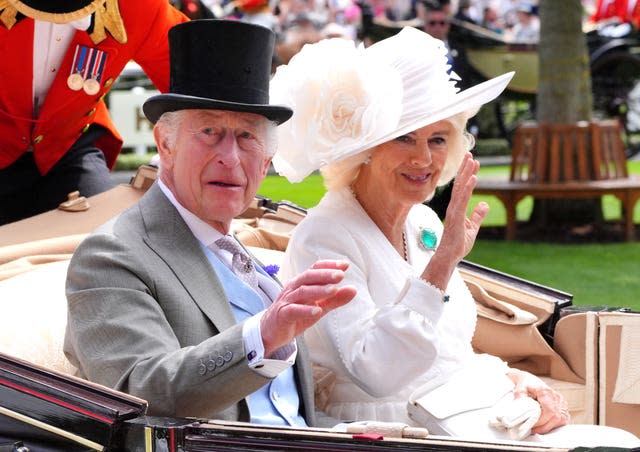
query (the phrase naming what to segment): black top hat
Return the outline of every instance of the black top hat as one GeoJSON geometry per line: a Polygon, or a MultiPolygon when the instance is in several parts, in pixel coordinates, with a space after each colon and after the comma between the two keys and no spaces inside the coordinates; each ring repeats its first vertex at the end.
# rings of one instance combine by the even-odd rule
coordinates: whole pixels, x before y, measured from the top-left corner
{"type": "Polygon", "coordinates": [[[227,110],[260,114],[279,124],[291,118],[292,110],[284,106],[269,105],[269,83],[275,39],[274,33],[266,27],[236,21],[207,19],[190,21],[176,25],[169,32],[170,58],[170,88],[168,93],[151,96],[143,105],[143,113],[154,124],[164,112],[188,109],[208,109],[227,110]]]}
{"type": "Polygon", "coordinates": [[[93,14],[100,5],[104,4],[106,0],[8,0],[11,5],[15,7],[18,11],[28,17],[39,20],[57,23],[66,23],[74,21],[93,14]]]}

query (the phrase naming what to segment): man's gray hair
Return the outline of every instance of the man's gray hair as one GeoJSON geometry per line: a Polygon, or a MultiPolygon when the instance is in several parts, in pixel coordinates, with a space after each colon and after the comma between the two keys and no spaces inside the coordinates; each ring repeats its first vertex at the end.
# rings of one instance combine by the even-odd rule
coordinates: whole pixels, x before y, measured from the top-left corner
{"type": "MultiPolygon", "coordinates": [[[[177,138],[177,133],[179,126],[184,118],[186,111],[184,110],[177,110],[179,111],[166,112],[162,114],[156,123],[156,127],[163,129],[163,133],[167,140],[169,147],[174,148],[177,138]]],[[[277,123],[269,120],[265,118],[266,124],[265,151],[265,155],[270,158],[274,155],[277,149],[277,123]]]]}

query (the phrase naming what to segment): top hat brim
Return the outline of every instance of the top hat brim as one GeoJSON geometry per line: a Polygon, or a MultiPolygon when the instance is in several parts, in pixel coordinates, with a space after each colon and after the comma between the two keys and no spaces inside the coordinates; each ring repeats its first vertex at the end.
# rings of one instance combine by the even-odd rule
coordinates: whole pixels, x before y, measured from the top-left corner
{"type": "Polygon", "coordinates": [[[167,93],[155,95],[147,99],[143,105],[143,111],[148,120],[154,125],[163,113],[189,109],[210,109],[252,113],[261,115],[278,124],[282,124],[292,116],[293,112],[291,108],[285,106],[238,103],[186,95],[167,93]]]}
{"type": "Polygon", "coordinates": [[[30,18],[43,21],[61,24],[67,23],[81,19],[94,13],[106,0],[77,0],[73,1],[67,0],[48,1],[40,0],[9,0],[9,2],[17,11],[30,18]]]}

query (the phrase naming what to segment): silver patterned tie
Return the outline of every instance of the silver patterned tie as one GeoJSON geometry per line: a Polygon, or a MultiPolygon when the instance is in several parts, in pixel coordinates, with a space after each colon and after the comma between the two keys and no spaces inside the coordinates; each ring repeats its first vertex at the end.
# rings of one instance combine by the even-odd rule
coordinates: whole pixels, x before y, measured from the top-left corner
{"type": "Polygon", "coordinates": [[[231,236],[224,236],[214,242],[221,249],[232,253],[232,271],[243,281],[256,291],[258,291],[258,285],[257,274],[251,259],[244,251],[240,245],[231,236]]]}

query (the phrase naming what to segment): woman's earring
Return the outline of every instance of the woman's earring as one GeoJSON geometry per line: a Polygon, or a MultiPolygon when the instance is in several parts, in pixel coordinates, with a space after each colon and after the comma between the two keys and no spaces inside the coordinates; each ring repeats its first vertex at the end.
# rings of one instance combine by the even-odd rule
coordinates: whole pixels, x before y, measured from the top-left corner
{"type": "Polygon", "coordinates": [[[368,165],[371,161],[371,155],[370,155],[364,160],[363,164],[365,165],[368,165]]]}

